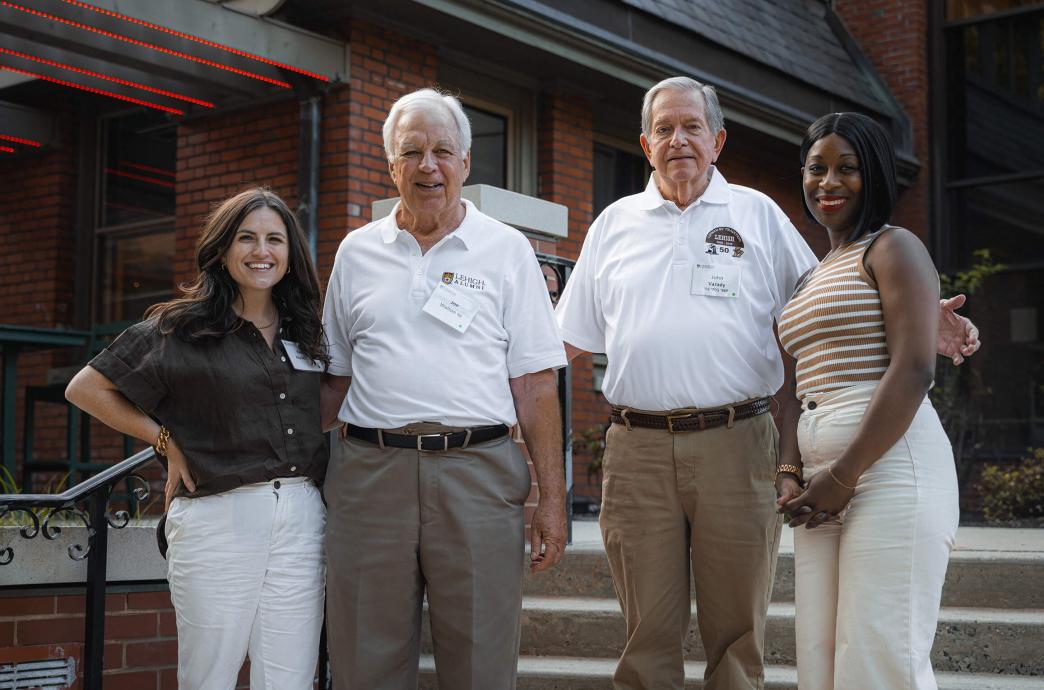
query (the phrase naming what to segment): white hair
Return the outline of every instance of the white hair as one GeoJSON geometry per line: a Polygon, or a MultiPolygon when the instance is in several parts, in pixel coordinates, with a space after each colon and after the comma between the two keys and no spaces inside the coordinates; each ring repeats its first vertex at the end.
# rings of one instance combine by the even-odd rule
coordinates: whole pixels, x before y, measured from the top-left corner
{"type": "Polygon", "coordinates": [[[641,117],[642,132],[648,137],[651,133],[653,115],[652,110],[656,97],[665,90],[691,91],[695,94],[701,94],[704,100],[704,113],[707,124],[712,134],[716,135],[724,126],[724,117],[714,87],[704,84],[688,77],[680,76],[665,79],[652,87],[645,93],[642,106],[641,117]]]}
{"type": "Polygon", "coordinates": [[[393,140],[398,121],[405,112],[416,110],[449,114],[457,130],[457,142],[460,147],[462,156],[467,154],[471,147],[471,126],[459,100],[451,95],[432,88],[424,88],[402,96],[391,107],[382,128],[384,146],[387,159],[390,160],[394,157],[393,140]]]}

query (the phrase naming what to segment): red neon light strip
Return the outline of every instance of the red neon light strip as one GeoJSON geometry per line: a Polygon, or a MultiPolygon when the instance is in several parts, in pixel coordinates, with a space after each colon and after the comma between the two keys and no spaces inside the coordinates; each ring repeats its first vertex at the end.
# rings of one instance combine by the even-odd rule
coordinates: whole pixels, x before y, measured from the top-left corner
{"type": "Polygon", "coordinates": [[[15,153],[15,149],[10,147],[0,145],[0,151],[2,151],[8,153],[15,153]]]}
{"type": "Polygon", "coordinates": [[[80,8],[96,12],[155,30],[164,33],[195,42],[220,50],[282,68],[321,80],[329,82],[331,78],[257,55],[159,25],[101,8],[76,0],[62,0],[62,1],[80,8]]]}
{"type": "Polygon", "coordinates": [[[106,168],[106,173],[118,176],[145,182],[171,188],[175,187],[175,183],[166,180],[162,180],[155,178],[110,168],[106,168]]]}
{"type": "Polygon", "coordinates": [[[184,111],[174,108],[150,102],[95,88],[74,83],[33,72],[0,64],[0,70],[5,70],[44,80],[50,82],[100,95],[106,96],[127,102],[148,107],[178,115],[183,115],[184,111]]]}
{"type": "Polygon", "coordinates": [[[290,85],[286,82],[271,78],[245,70],[239,69],[203,58],[176,51],[154,44],[142,41],[77,22],[2,0],[0,0],[0,6],[11,8],[37,16],[128,43],[183,59],[252,78],[281,87],[289,89],[290,85]]]}
{"type": "Polygon", "coordinates": [[[0,134],[0,140],[12,142],[35,147],[40,147],[43,145],[39,142],[14,136],[0,134]]]}
{"type": "Polygon", "coordinates": [[[209,108],[215,108],[214,104],[206,101],[149,86],[132,81],[107,75],[39,57],[34,56],[0,47],[0,53],[6,53],[27,60],[40,63],[96,78],[131,87],[141,89],[148,92],[192,103],[209,108]]]}
{"type": "Polygon", "coordinates": [[[161,169],[146,165],[127,161],[124,161],[122,164],[128,167],[132,167],[137,169],[162,175],[173,178],[176,176],[174,172],[170,170],[161,169]]]}

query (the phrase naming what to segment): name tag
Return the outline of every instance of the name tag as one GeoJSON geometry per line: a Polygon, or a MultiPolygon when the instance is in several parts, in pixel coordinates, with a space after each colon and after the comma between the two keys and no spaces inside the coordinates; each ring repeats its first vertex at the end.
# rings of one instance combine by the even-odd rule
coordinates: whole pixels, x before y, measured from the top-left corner
{"type": "Polygon", "coordinates": [[[423,311],[461,333],[465,332],[474,318],[478,310],[478,306],[474,299],[467,295],[458,287],[443,283],[439,283],[424,306],[423,311]]]}
{"type": "Polygon", "coordinates": [[[300,349],[297,343],[292,341],[281,340],[294,368],[301,371],[310,371],[323,372],[322,364],[308,358],[300,349]]]}
{"type": "Polygon", "coordinates": [[[741,270],[740,266],[701,262],[697,262],[693,269],[690,294],[717,297],[735,298],[739,295],[741,270]]]}

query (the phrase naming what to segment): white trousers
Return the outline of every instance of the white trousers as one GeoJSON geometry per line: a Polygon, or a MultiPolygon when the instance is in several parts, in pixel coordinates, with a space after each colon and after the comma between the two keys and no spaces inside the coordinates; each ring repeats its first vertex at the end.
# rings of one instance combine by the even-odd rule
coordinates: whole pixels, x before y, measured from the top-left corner
{"type": "Polygon", "coordinates": [[[243,661],[250,653],[250,690],[310,690],[313,686],[324,606],[325,564],[323,549],[325,510],[319,491],[308,478],[289,478],[248,485],[220,494],[198,498],[177,498],[172,502],[166,522],[168,578],[178,628],[178,684],[184,690],[233,690],[243,661]]]}
{"type": "MultiPolygon", "coordinates": [[[[841,521],[811,529],[795,529],[795,587],[798,679],[800,690],[933,690],[937,687],[930,659],[949,554],[953,546],[959,517],[957,480],[951,447],[932,404],[925,398],[905,435],[859,478],[854,497],[841,521]]],[[[856,432],[877,384],[853,386],[840,391],[806,396],[797,436],[807,478],[837,460],[856,432]]]]}

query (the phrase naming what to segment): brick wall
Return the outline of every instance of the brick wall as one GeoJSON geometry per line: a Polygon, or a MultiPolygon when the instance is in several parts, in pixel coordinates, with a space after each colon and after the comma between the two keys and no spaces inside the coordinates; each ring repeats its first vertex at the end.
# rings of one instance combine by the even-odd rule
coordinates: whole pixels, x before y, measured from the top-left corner
{"type": "Polygon", "coordinates": [[[859,0],[836,0],[835,10],[858,43],[878,74],[895,96],[910,119],[913,129],[914,151],[922,167],[913,185],[902,193],[892,221],[908,228],[927,242],[929,235],[929,126],[928,115],[929,80],[927,47],[928,27],[928,3],[902,0],[877,0],[870,2],[859,0]]]}
{"type": "MultiPolygon", "coordinates": [[[[126,591],[107,594],[103,670],[105,690],[177,690],[177,638],[176,621],[169,593],[164,585],[141,585],[121,588],[126,591]]],[[[20,596],[0,596],[0,664],[51,659],[75,658],[78,680],[71,688],[77,690],[82,688],[84,624],[85,604],[83,594],[49,594],[39,590],[32,594],[20,596]]],[[[249,660],[240,671],[237,688],[249,688],[249,660]]]]}
{"type": "MultiPolygon", "coordinates": [[[[593,147],[592,104],[588,99],[556,90],[542,95],[539,114],[538,149],[538,195],[542,198],[569,207],[567,239],[559,240],[551,253],[574,260],[578,257],[588,228],[593,220],[593,147]]],[[[574,436],[605,422],[610,408],[601,394],[593,391],[591,356],[583,356],[573,361],[573,412],[572,419],[574,436]]],[[[599,476],[588,472],[588,464],[593,457],[579,448],[574,457],[574,487],[576,496],[600,497],[599,476]]]]}
{"type": "Polygon", "coordinates": [[[297,205],[298,124],[298,103],[292,99],[269,105],[192,121],[179,125],[177,134],[175,266],[175,284],[195,278],[194,252],[204,219],[214,205],[253,185],[267,185],[293,208],[297,205]]]}

